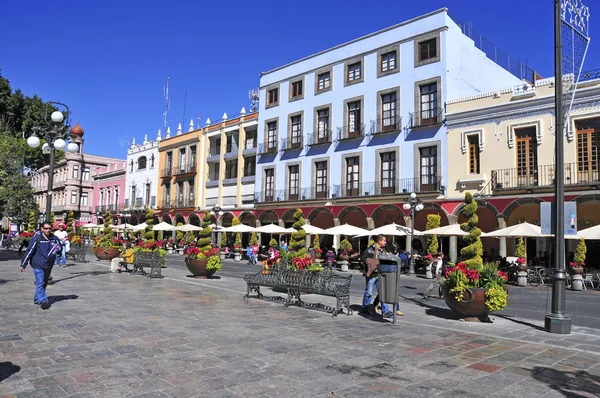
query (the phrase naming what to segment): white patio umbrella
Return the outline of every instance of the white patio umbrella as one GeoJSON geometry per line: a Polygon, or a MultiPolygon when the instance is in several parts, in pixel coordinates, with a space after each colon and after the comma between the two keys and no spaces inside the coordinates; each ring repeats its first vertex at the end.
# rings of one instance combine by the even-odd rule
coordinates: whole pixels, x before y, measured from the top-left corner
{"type": "Polygon", "coordinates": [[[507,237],[511,238],[526,237],[534,238],[543,237],[548,237],[552,235],[543,235],[540,228],[542,227],[525,222],[518,224],[487,233],[482,233],[481,237],[507,237]]]}
{"type": "Polygon", "coordinates": [[[176,229],[174,226],[165,222],[161,222],[161,223],[154,225],[153,228],[154,231],[175,231],[176,229]]]}
{"type": "Polygon", "coordinates": [[[323,234],[325,230],[315,226],[307,224],[306,224],[302,226],[302,229],[308,234],[313,234],[311,235],[319,234],[323,234]]]}
{"type": "MultiPolygon", "coordinates": [[[[369,231],[365,234],[357,235],[360,236],[375,236],[380,234],[388,236],[411,236],[411,229],[405,226],[392,223],[374,229],[369,231]]],[[[414,230],[414,235],[419,236],[423,234],[422,231],[414,230]]]]}
{"type": "Polygon", "coordinates": [[[470,234],[464,231],[460,228],[460,224],[451,224],[449,225],[440,227],[429,230],[423,231],[423,235],[451,236],[465,236],[470,234]]]}
{"type": "Polygon", "coordinates": [[[177,231],[186,232],[190,232],[201,231],[203,228],[190,224],[184,224],[186,225],[176,226],[175,229],[177,231]]]}
{"type": "Polygon", "coordinates": [[[239,225],[229,227],[220,229],[219,232],[242,233],[249,232],[255,232],[255,228],[243,224],[239,224],[239,225]]]}
{"type": "Polygon", "coordinates": [[[257,233],[276,234],[290,234],[294,232],[295,231],[293,228],[287,229],[274,224],[269,224],[256,228],[252,230],[257,233]]]}
{"type": "Polygon", "coordinates": [[[146,229],[147,225],[148,226],[146,222],[144,222],[144,223],[136,225],[135,225],[130,229],[133,231],[140,231],[146,229]]]}
{"type": "Polygon", "coordinates": [[[575,235],[565,235],[566,240],[567,239],[578,239],[583,238],[587,240],[600,240],[600,225],[596,226],[595,226],[581,230],[575,235]]]}
{"type": "Polygon", "coordinates": [[[344,224],[339,226],[330,228],[323,231],[322,234],[333,235],[346,235],[350,236],[370,234],[370,231],[348,224],[344,224]]]}
{"type": "Polygon", "coordinates": [[[119,231],[124,230],[131,230],[134,226],[135,225],[124,223],[123,224],[119,224],[112,227],[112,229],[119,231]]]}
{"type": "Polygon", "coordinates": [[[89,224],[82,225],[81,228],[88,229],[103,228],[103,225],[101,226],[98,225],[93,223],[89,223],[89,224]]]}

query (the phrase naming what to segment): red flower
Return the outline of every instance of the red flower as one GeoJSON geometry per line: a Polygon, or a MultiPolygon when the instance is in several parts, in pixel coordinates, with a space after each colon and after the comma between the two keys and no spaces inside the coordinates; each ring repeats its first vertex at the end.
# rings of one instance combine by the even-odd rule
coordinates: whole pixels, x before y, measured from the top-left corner
{"type": "Polygon", "coordinates": [[[508,281],[508,274],[502,271],[498,271],[498,276],[501,277],[506,281],[508,281]]]}
{"type": "Polygon", "coordinates": [[[523,265],[526,263],[526,259],[522,257],[519,257],[516,261],[518,264],[523,265]]]}
{"type": "Polygon", "coordinates": [[[470,270],[466,272],[466,274],[467,278],[472,281],[476,281],[479,280],[480,276],[477,270],[470,270]]]}
{"type": "Polygon", "coordinates": [[[427,255],[423,257],[425,259],[431,261],[433,260],[433,256],[431,254],[427,254],[427,255]]]}

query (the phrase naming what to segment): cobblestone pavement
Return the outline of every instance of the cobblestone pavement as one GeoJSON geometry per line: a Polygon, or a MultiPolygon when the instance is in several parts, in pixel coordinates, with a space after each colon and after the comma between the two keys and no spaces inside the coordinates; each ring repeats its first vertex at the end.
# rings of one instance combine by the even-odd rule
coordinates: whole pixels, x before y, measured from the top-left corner
{"type": "MultiPolygon", "coordinates": [[[[225,276],[221,279],[201,280],[189,278],[183,270],[164,269],[165,280],[150,280],[140,276],[108,273],[107,265],[93,262],[52,271],[55,283],[47,288],[53,307],[45,312],[33,304],[33,276],[30,268],[20,275],[17,261],[0,252],[0,396],[35,397],[328,397],[483,397],[488,396],[567,397],[597,397],[600,393],[600,352],[597,331],[578,328],[570,336],[554,336],[539,330],[540,325],[497,318],[493,324],[462,323],[409,301],[401,304],[405,314],[395,326],[378,318],[340,315],[336,320],[326,313],[304,308],[285,308],[279,303],[241,299],[246,289],[242,280],[225,276]]],[[[308,296],[308,300],[330,303],[329,299],[308,296]]],[[[361,299],[352,297],[353,304],[361,299]]]]}

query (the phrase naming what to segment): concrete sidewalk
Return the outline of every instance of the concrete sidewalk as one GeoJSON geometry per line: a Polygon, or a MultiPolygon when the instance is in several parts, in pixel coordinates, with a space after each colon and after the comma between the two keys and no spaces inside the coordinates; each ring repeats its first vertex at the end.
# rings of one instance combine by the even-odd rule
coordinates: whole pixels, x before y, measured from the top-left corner
{"type": "MultiPolygon", "coordinates": [[[[138,276],[107,273],[108,265],[94,262],[52,271],[56,283],[47,288],[53,304],[51,310],[43,311],[32,303],[34,289],[31,269],[20,275],[17,260],[7,260],[0,250],[0,396],[37,397],[119,397],[124,396],[151,397],[275,397],[326,397],[334,396],[355,397],[507,396],[549,397],[572,396],[591,397],[600,395],[600,339],[594,331],[576,328],[570,336],[554,336],[537,329],[540,324],[524,324],[496,317],[493,324],[473,324],[447,319],[449,314],[408,302],[400,304],[405,314],[395,326],[376,318],[340,315],[336,320],[326,313],[252,299],[244,303],[245,284],[240,279],[228,277],[209,280],[197,280],[186,276],[186,272],[170,268],[164,270],[165,280],[151,280],[138,276]]],[[[308,300],[330,303],[327,298],[307,296],[308,300]]]]}

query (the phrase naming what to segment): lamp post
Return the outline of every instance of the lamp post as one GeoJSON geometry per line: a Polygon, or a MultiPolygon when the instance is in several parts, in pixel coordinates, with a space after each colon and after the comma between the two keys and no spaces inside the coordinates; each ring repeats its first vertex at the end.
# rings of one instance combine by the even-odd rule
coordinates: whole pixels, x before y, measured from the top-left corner
{"type": "Polygon", "coordinates": [[[414,237],[414,224],[415,212],[421,211],[424,207],[423,203],[417,197],[416,193],[411,193],[409,198],[407,198],[403,206],[404,210],[410,210],[411,224],[411,251],[409,259],[409,269],[408,274],[413,275],[415,274],[414,262],[412,252],[414,237]]]}
{"type": "MultiPolygon", "coordinates": [[[[71,141],[67,143],[65,139],[69,140],[71,135],[67,129],[67,123],[62,112],[55,111],[50,115],[51,120],[50,129],[44,132],[40,127],[34,128],[34,133],[27,138],[27,144],[32,148],[37,148],[41,144],[39,136],[46,140],[42,148],[42,153],[50,155],[49,160],[49,169],[47,195],[45,218],[45,222],[50,222],[50,217],[52,209],[53,180],[55,157],[55,150],[65,151],[65,150],[71,153],[75,153],[79,151],[79,145],[71,141]],[[61,124],[65,121],[64,125],[61,124]]],[[[51,104],[63,106],[66,110],[68,116],[69,110],[68,106],[62,103],[52,101],[47,103],[46,111],[51,104]]]]}

